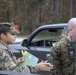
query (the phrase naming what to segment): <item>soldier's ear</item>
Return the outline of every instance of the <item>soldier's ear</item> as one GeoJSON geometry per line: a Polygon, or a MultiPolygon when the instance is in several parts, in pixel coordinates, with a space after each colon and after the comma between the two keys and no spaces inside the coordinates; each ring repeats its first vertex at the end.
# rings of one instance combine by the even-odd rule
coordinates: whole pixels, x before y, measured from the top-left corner
{"type": "Polygon", "coordinates": [[[1,38],[5,38],[5,34],[3,33],[1,33],[1,38]]]}
{"type": "Polygon", "coordinates": [[[70,28],[69,31],[72,31],[74,29],[70,28]]]}

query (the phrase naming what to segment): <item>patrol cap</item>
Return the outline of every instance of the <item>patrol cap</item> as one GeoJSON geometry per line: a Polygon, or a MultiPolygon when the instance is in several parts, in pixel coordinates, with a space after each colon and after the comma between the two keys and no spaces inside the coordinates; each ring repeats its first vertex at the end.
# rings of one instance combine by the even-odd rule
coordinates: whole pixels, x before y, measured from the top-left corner
{"type": "Polygon", "coordinates": [[[3,33],[10,32],[12,34],[16,34],[20,33],[16,28],[15,30],[14,23],[13,22],[9,23],[10,22],[3,22],[5,23],[0,23],[0,34],[3,33]]]}

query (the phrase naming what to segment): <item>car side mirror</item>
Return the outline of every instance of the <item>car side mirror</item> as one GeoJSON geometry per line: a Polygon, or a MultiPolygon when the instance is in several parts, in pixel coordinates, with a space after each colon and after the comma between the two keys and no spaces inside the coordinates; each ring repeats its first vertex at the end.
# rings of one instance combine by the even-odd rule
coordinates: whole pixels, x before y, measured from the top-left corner
{"type": "Polygon", "coordinates": [[[46,57],[48,61],[49,63],[50,61],[50,54],[47,54],[46,57]]]}
{"type": "Polygon", "coordinates": [[[28,46],[27,41],[27,39],[24,39],[21,45],[24,46],[28,46]]]}

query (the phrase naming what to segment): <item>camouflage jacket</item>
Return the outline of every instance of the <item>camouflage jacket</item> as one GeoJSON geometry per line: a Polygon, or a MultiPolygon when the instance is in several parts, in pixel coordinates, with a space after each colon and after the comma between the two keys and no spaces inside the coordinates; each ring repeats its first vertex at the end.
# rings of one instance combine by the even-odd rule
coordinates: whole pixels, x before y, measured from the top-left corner
{"type": "Polygon", "coordinates": [[[0,41],[0,70],[13,71],[27,73],[36,73],[40,70],[39,69],[37,66],[33,67],[31,66],[30,68],[26,66],[24,67],[19,67],[20,64],[18,64],[17,60],[13,53],[11,51],[9,47],[8,49],[8,47],[4,42],[0,41]]]}
{"type": "Polygon", "coordinates": [[[51,49],[50,56],[50,60],[51,64],[53,64],[54,65],[54,69],[52,70],[51,71],[50,75],[72,75],[76,75],[76,42],[74,43],[70,42],[66,37],[62,39],[55,44],[51,49]],[[71,44],[74,46],[75,50],[75,57],[74,61],[72,61],[69,59],[68,48],[71,44]],[[53,74],[53,73],[54,73],[55,74],[53,74]]]}

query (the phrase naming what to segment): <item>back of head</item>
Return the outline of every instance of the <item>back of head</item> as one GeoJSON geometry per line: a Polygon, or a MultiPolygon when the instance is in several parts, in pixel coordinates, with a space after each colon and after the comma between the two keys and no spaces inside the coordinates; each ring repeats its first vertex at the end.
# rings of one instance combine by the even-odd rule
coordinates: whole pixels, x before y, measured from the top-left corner
{"type": "Polygon", "coordinates": [[[70,28],[71,27],[75,27],[76,25],[76,18],[71,18],[68,22],[68,27],[70,28]]]}
{"type": "Polygon", "coordinates": [[[14,23],[12,22],[8,23],[10,22],[2,22],[4,23],[0,23],[0,34],[3,33],[7,33],[8,32],[16,34],[20,32],[14,28],[14,23]]]}

